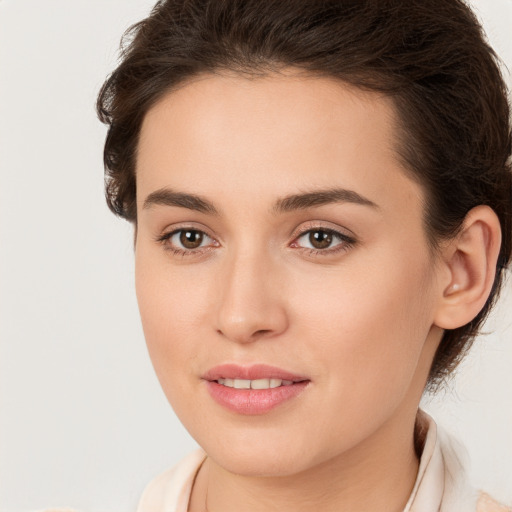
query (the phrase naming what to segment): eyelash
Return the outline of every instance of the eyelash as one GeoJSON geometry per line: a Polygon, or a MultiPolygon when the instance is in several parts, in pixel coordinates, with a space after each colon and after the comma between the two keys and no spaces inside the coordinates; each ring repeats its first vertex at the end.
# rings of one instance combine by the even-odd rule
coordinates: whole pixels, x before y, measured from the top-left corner
{"type": "Polygon", "coordinates": [[[356,243],[356,239],[353,237],[331,228],[329,228],[322,226],[308,226],[307,228],[302,230],[295,236],[291,246],[295,246],[300,250],[304,251],[308,256],[328,256],[343,252],[353,247],[356,243]],[[334,246],[323,249],[311,248],[296,246],[298,240],[312,233],[320,231],[329,235],[336,239],[338,243],[334,246]]]}
{"type": "MultiPolygon", "coordinates": [[[[314,256],[318,255],[325,256],[336,254],[340,252],[348,250],[356,244],[356,239],[331,228],[320,226],[312,226],[302,230],[294,236],[293,240],[289,246],[295,247],[299,250],[306,252],[310,256],[314,256]],[[296,245],[298,240],[307,235],[319,231],[323,232],[338,240],[338,243],[334,246],[323,249],[309,248],[296,245]]],[[[218,243],[207,233],[201,229],[184,227],[163,234],[157,237],[155,240],[165,246],[166,250],[171,251],[174,255],[183,257],[192,256],[209,252],[214,248],[218,247],[218,243]],[[185,231],[191,231],[199,233],[206,237],[214,241],[216,245],[211,245],[194,249],[181,249],[170,244],[169,240],[175,235],[185,231]]]]}
{"type": "Polygon", "coordinates": [[[204,236],[213,240],[218,247],[218,243],[207,233],[203,230],[197,228],[185,227],[181,227],[183,228],[176,229],[157,237],[156,241],[164,245],[166,250],[171,251],[173,255],[185,257],[189,256],[193,256],[201,253],[203,254],[212,250],[215,246],[210,245],[196,249],[181,249],[175,246],[170,243],[171,238],[175,235],[187,231],[191,231],[202,234],[204,236]]]}

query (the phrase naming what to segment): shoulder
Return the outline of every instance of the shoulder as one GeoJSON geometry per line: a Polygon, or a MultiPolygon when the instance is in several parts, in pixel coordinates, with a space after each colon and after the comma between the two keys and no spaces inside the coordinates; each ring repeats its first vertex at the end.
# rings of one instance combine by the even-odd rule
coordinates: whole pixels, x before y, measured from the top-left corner
{"type": "Polygon", "coordinates": [[[477,512],[512,512],[512,508],[506,506],[496,501],[490,496],[486,493],[481,492],[477,504],[477,512]]]}
{"type": "Polygon", "coordinates": [[[148,484],[143,493],[136,512],[158,512],[166,510],[172,510],[178,512],[187,511],[191,491],[194,479],[198,471],[205,459],[205,453],[201,450],[197,450],[191,453],[172,468],[159,475],[148,484]]]}

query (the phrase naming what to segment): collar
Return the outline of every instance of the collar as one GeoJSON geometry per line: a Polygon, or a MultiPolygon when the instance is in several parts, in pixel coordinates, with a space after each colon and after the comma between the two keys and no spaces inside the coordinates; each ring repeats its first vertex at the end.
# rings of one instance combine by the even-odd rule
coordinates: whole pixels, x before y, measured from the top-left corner
{"type": "Polygon", "coordinates": [[[477,493],[468,485],[468,478],[464,468],[465,453],[461,445],[446,433],[439,429],[433,419],[423,411],[419,409],[416,421],[416,441],[418,446],[422,447],[419,470],[415,484],[407,504],[403,512],[457,512],[476,509],[477,493]]]}

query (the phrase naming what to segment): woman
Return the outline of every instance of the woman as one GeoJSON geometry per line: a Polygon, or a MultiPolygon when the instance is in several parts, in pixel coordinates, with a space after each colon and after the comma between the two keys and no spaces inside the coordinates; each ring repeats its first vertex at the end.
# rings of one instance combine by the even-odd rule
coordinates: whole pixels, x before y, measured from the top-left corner
{"type": "Polygon", "coordinates": [[[105,148],[107,198],[112,211],[134,223],[137,295],[148,348],[161,385],[179,418],[203,449],[151,483],[141,500],[139,511],[379,510],[418,511],[500,510],[499,505],[470,486],[452,446],[418,407],[425,386],[435,389],[452,372],[468,348],[497,296],[512,250],[512,193],[510,122],[506,91],[494,56],[469,8],[458,0],[398,2],[176,0],[158,2],[151,15],[133,28],[121,63],[105,83],[98,101],[100,119],[110,125],[105,148]]]}

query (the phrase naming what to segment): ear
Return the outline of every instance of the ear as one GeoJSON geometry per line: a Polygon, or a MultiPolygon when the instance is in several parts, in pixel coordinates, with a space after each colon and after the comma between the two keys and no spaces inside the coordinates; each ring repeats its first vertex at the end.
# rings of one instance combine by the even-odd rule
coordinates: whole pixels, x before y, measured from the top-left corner
{"type": "Polygon", "coordinates": [[[501,231],[499,219],[493,210],[489,206],[479,205],[468,212],[459,235],[445,246],[442,251],[442,264],[445,270],[441,282],[441,294],[434,320],[435,325],[444,329],[453,329],[463,326],[475,318],[484,306],[490,294],[496,273],[496,268],[501,242],[501,231]]]}

